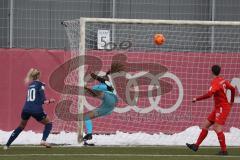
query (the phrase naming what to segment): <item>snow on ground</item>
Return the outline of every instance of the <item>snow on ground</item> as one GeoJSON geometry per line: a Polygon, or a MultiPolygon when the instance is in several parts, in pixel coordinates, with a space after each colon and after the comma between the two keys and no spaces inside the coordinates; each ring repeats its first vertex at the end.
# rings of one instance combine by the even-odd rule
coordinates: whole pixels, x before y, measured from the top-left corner
{"type": "MultiPolygon", "coordinates": [[[[195,142],[201,130],[198,126],[193,126],[180,133],[172,134],[173,135],[168,135],[161,133],[151,135],[149,134],[139,132],[131,134],[127,133],[120,132],[116,132],[116,134],[106,135],[94,135],[93,140],[96,145],[154,145],[185,145],[186,142],[191,143],[195,142]]],[[[48,142],[58,144],[65,144],[78,145],[77,140],[77,133],[70,133],[62,132],[59,134],[51,134],[48,139],[48,142]]],[[[41,139],[42,135],[41,133],[37,133],[30,131],[23,131],[15,141],[13,144],[39,144],[41,139]]],[[[225,133],[227,145],[230,146],[240,146],[240,129],[232,127],[229,132],[225,133]]],[[[207,137],[204,141],[202,145],[205,146],[218,146],[219,144],[217,137],[214,131],[210,131],[207,137]]],[[[0,131],[0,144],[5,144],[11,133],[11,132],[0,131]]]]}

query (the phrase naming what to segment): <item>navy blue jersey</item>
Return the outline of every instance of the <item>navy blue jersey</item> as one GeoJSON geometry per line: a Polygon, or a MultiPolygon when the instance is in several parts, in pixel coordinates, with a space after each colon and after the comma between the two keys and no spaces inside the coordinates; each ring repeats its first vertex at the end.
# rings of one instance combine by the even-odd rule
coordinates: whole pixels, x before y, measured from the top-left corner
{"type": "Polygon", "coordinates": [[[43,112],[43,110],[42,105],[43,105],[45,100],[46,100],[44,91],[45,85],[45,84],[39,81],[33,81],[33,82],[29,84],[27,94],[26,100],[25,104],[23,108],[23,111],[33,113],[38,113],[43,112]]]}

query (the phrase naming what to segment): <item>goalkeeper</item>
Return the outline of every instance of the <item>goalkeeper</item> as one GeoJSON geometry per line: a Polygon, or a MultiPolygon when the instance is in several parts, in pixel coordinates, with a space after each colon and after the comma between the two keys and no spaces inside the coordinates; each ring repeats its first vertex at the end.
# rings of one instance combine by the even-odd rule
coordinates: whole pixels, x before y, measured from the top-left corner
{"type": "Polygon", "coordinates": [[[114,90],[110,82],[109,81],[109,77],[111,74],[123,71],[123,65],[119,63],[113,63],[110,70],[107,72],[105,76],[97,76],[96,74],[92,73],[91,72],[91,77],[96,80],[100,82],[100,83],[92,87],[92,89],[89,88],[85,86],[84,89],[86,95],[90,95],[90,96],[98,98],[102,100],[102,103],[99,108],[96,109],[88,112],[83,115],[87,132],[87,134],[83,137],[84,143],[85,145],[89,144],[85,141],[93,139],[92,138],[92,123],[91,119],[99,117],[104,116],[111,114],[115,107],[118,100],[116,95],[113,92],[114,90]]]}

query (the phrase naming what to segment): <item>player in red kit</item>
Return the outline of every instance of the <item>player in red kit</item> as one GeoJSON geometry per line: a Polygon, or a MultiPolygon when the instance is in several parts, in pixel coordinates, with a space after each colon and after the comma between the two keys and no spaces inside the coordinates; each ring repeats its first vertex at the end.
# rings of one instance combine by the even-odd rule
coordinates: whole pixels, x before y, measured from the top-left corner
{"type": "Polygon", "coordinates": [[[186,144],[188,148],[189,148],[194,151],[197,151],[199,147],[202,142],[206,137],[208,133],[208,129],[212,126],[218,137],[219,142],[221,147],[221,151],[217,154],[222,155],[227,155],[228,153],[226,148],[225,137],[224,132],[223,134],[222,128],[225,123],[228,116],[230,112],[232,104],[234,103],[235,92],[235,88],[230,84],[230,82],[219,76],[221,70],[220,66],[216,65],[215,65],[213,66],[212,67],[212,73],[214,77],[211,83],[211,86],[208,92],[202,96],[195,98],[193,98],[192,102],[194,103],[201,100],[209,98],[213,96],[214,96],[214,101],[215,105],[212,112],[209,115],[206,122],[204,124],[201,132],[198,138],[196,143],[192,144],[186,144]],[[226,92],[228,89],[231,90],[231,97],[230,104],[227,99],[226,92]]]}

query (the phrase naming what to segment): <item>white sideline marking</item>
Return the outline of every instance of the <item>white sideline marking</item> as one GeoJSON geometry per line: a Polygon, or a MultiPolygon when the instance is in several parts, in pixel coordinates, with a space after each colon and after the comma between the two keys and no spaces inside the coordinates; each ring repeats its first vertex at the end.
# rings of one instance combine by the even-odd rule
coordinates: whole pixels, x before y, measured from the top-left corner
{"type": "Polygon", "coordinates": [[[230,155],[226,156],[214,155],[163,155],[157,154],[153,155],[149,154],[8,154],[10,155],[4,154],[6,155],[2,154],[4,155],[0,155],[0,157],[15,157],[19,156],[23,157],[36,156],[97,156],[102,157],[106,156],[121,157],[125,156],[126,157],[218,157],[235,158],[240,158],[240,155],[230,155]]]}
{"type": "MultiPolygon", "coordinates": [[[[145,148],[157,148],[161,149],[163,148],[184,149],[187,147],[185,146],[178,146],[158,145],[95,145],[94,148],[105,148],[109,147],[114,148],[145,148]]],[[[65,144],[63,145],[54,145],[51,147],[58,148],[81,148],[86,146],[80,145],[69,145],[65,144]]],[[[14,145],[10,147],[13,148],[34,148],[32,147],[39,148],[45,148],[39,145],[14,145]]],[[[212,149],[219,148],[219,146],[203,146],[200,148],[207,148],[212,149]]],[[[229,150],[231,148],[239,148],[239,146],[228,146],[229,150]]]]}

